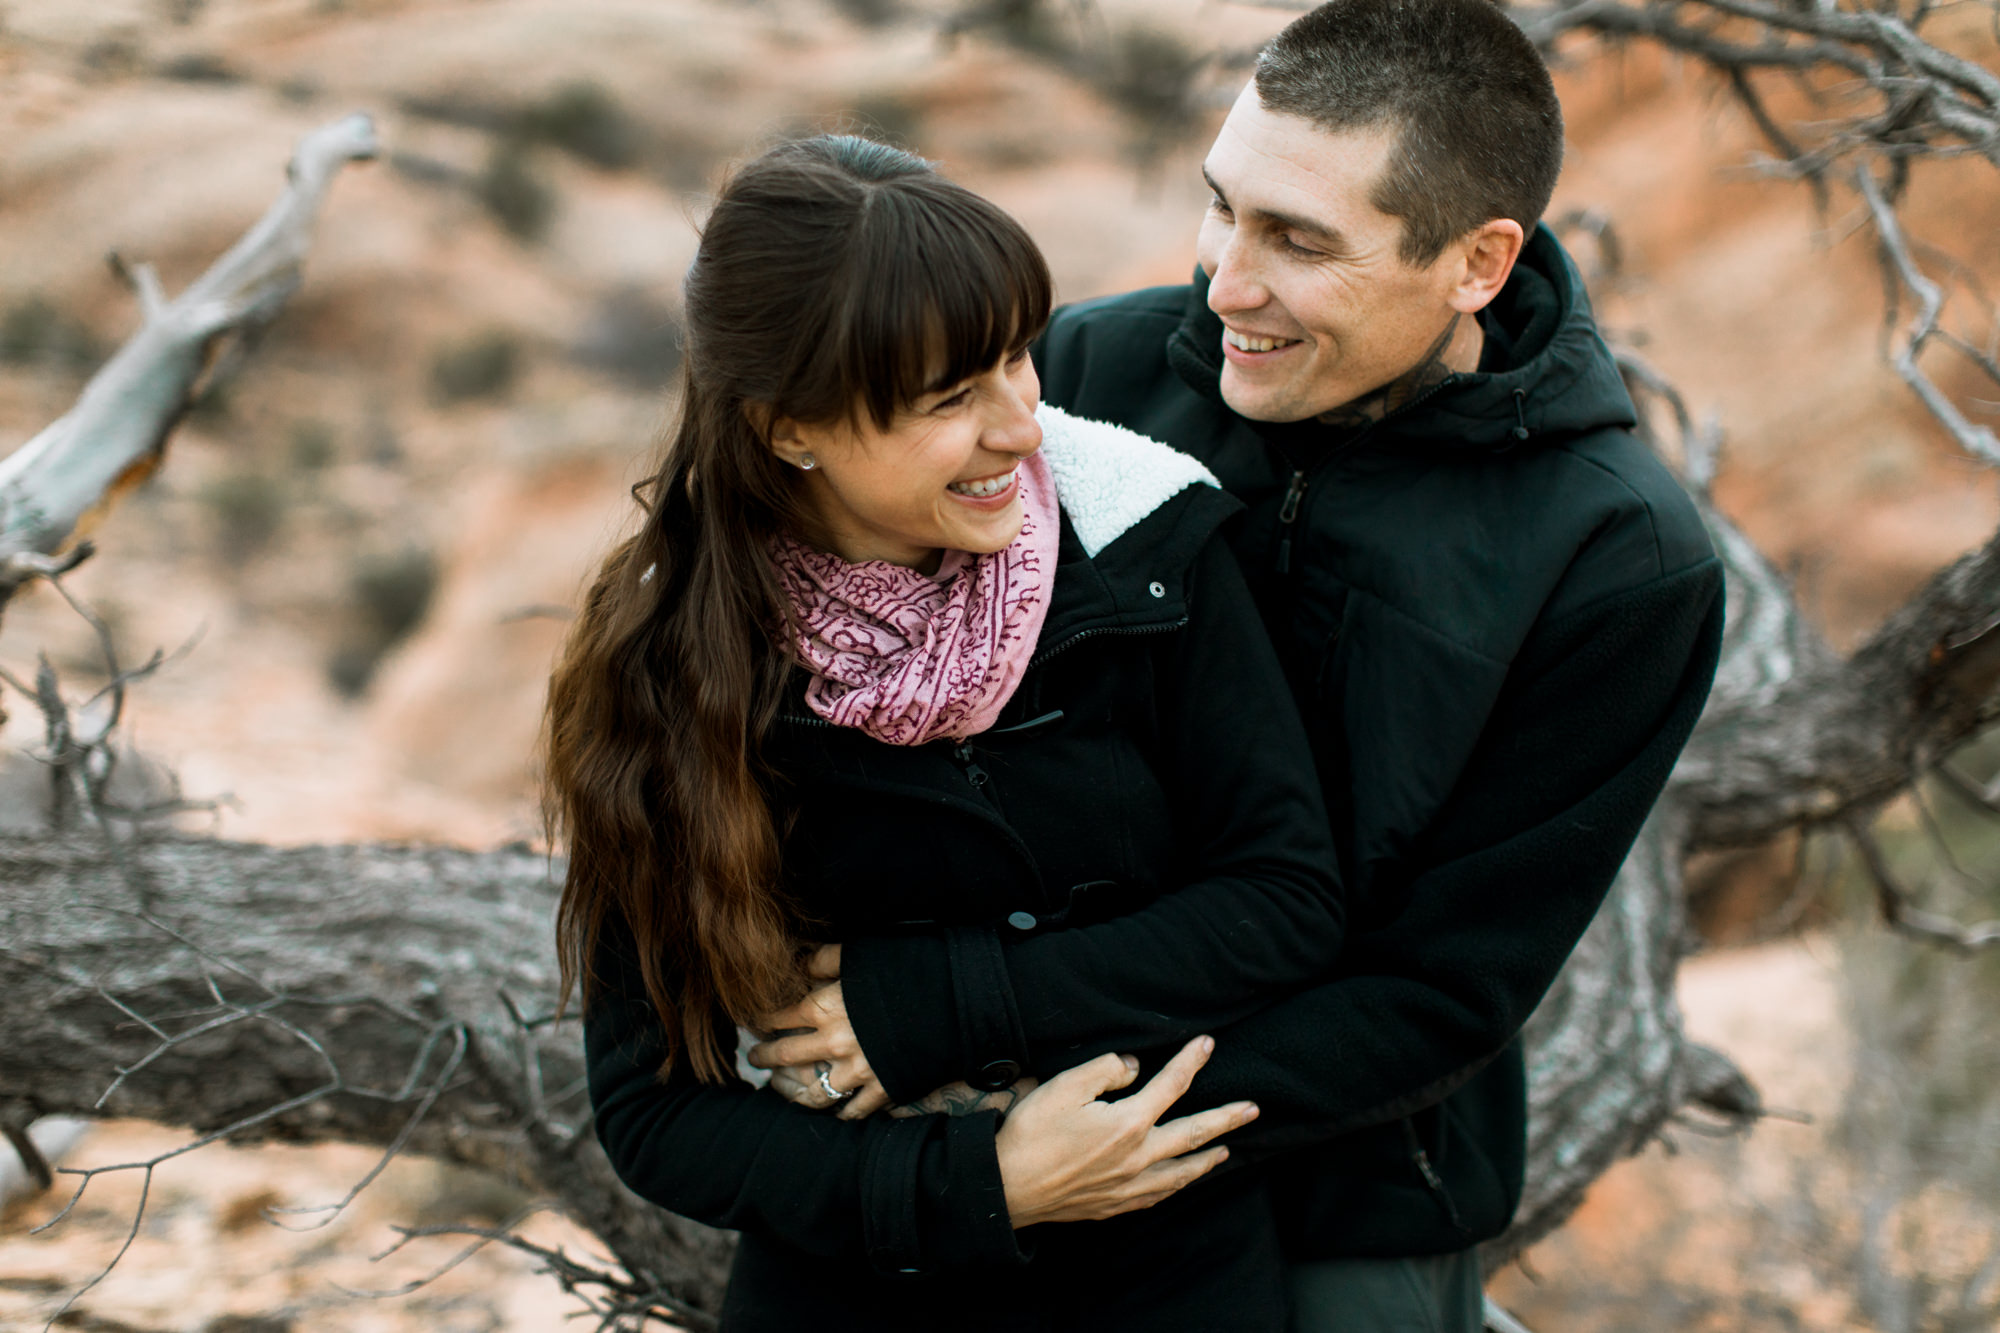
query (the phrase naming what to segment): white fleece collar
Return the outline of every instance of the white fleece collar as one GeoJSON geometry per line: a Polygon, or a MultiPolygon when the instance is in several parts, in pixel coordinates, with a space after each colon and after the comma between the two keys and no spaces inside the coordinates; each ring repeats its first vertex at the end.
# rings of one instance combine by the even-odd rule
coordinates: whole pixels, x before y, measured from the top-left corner
{"type": "Polygon", "coordinates": [[[1197,460],[1160,442],[1113,424],[1073,416],[1045,403],[1035,413],[1044,433],[1041,452],[1053,475],[1059,500],[1087,554],[1093,557],[1187,486],[1199,484],[1220,487],[1217,478],[1197,460]]]}

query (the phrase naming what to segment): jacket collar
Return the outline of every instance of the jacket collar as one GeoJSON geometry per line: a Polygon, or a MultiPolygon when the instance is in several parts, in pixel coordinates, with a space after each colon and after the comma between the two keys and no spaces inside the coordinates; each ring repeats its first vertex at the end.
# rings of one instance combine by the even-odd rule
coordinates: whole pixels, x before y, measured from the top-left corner
{"type": "Polygon", "coordinates": [[[1049,466],[1062,508],[1070,520],[1086,554],[1095,557],[1181,491],[1193,485],[1221,486],[1215,476],[1197,460],[1160,442],[1109,422],[1076,417],[1052,405],[1044,404],[1035,413],[1044,435],[1040,453],[1049,466]]]}
{"type": "MultiPolygon", "coordinates": [[[[1371,444],[1502,453],[1529,443],[1607,427],[1631,427],[1638,418],[1614,360],[1597,329],[1581,278],[1569,256],[1547,227],[1535,227],[1511,276],[1482,318],[1488,323],[1490,349],[1479,371],[1452,375],[1416,402],[1363,433],[1371,444]]],[[[1182,380],[1202,395],[1219,402],[1222,322],[1206,305],[1207,276],[1196,268],[1182,322],[1169,338],[1166,358],[1182,380]]],[[[1273,442],[1323,448],[1339,439],[1330,427],[1313,421],[1297,423],[1246,423],[1273,442]]]]}

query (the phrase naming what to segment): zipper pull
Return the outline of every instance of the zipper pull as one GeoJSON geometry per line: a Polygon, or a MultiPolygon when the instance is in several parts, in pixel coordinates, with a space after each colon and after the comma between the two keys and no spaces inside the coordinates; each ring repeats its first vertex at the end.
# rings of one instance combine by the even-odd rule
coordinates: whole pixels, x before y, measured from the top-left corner
{"type": "Polygon", "coordinates": [[[954,749],[954,756],[964,767],[968,781],[976,788],[983,788],[989,780],[989,775],[974,761],[972,748],[969,742],[959,742],[954,749]]]}
{"type": "Polygon", "coordinates": [[[1294,471],[1277,518],[1282,532],[1276,558],[1276,572],[1281,575],[1288,573],[1291,561],[1292,527],[1296,520],[1308,482],[1306,472],[1294,471]]]}

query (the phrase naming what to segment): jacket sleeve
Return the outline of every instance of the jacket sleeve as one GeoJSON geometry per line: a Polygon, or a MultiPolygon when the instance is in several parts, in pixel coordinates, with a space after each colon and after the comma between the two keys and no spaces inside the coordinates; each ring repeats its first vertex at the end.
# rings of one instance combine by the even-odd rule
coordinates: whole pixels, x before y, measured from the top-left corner
{"type": "MultiPolygon", "coordinates": [[[[585,1015],[587,1070],[597,1135],[619,1177],[639,1196],[677,1213],[717,1227],[761,1233],[815,1255],[850,1258],[888,1274],[1005,1266],[1022,1260],[1007,1211],[995,1151],[996,1115],[929,1116],[849,1122],[791,1105],[776,1094],[734,1079],[725,1084],[702,1084],[681,1060],[664,1082],[658,1075],[664,1051],[656,1013],[644,997],[629,933],[608,934],[585,1015]]],[[[721,1021],[727,1049],[735,1047],[735,1029],[721,1021]]]]}
{"type": "Polygon", "coordinates": [[[1722,567],[1713,559],[1580,608],[1532,633],[1454,796],[1433,825],[1396,918],[1351,940],[1360,967],[1260,1012],[1224,1032],[1184,1104],[1189,1110],[1248,1097],[1261,1106],[1259,1121],[1232,1140],[1255,1152],[1294,1147],[1403,1117],[1449,1094],[1505,1049],[1537,1005],[1594,916],[1700,716],[1716,667],[1723,627],[1722,567]]]}
{"type": "Polygon", "coordinates": [[[1046,1076],[1103,1053],[1161,1048],[1225,1024],[1326,975],[1340,950],[1344,918],[1334,848],[1309,748],[1285,679],[1233,557],[1219,538],[1210,538],[1189,571],[1188,625],[1161,654],[1156,670],[1159,774],[1188,857],[1184,880],[1142,908],[1109,921],[1029,935],[987,928],[847,941],[843,950],[843,991],[848,1013],[873,1069],[891,1095],[907,1101],[961,1078],[983,1088],[1003,1086],[1024,1071],[1046,1076]]]}

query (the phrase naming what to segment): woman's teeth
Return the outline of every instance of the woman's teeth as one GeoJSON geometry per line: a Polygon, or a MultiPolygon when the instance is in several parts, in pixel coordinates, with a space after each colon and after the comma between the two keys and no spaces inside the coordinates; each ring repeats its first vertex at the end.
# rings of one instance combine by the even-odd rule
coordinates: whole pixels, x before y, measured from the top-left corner
{"type": "Polygon", "coordinates": [[[1302,340],[1270,337],[1259,337],[1242,334],[1232,329],[1225,329],[1225,338],[1231,345],[1248,352],[1266,352],[1291,345],[1302,340]]]}
{"type": "Polygon", "coordinates": [[[1005,491],[1013,482],[1018,469],[999,476],[970,482],[956,482],[949,484],[948,489],[971,498],[989,498],[1005,491]]]}

